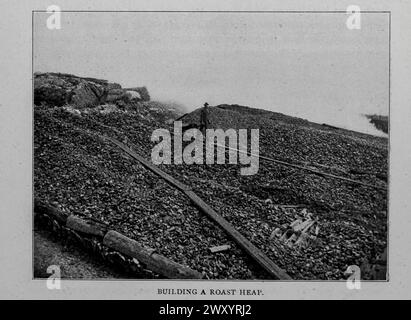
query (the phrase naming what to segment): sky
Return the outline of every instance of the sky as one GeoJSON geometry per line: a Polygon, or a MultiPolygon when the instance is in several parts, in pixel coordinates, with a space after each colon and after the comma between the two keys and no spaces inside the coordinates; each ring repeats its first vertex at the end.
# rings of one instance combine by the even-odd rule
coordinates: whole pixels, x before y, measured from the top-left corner
{"type": "Polygon", "coordinates": [[[265,109],[367,133],[381,135],[362,115],[367,114],[388,115],[389,85],[389,26],[388,13],[361,13],[361,29],[349,30],[346,25],[347,13],[193,13],[103,12],[61,12],[61,29],[48,30],[46,23],[49,13],[36,12],[34,16],[34,72],[62,72],[83,76],[100,78],[119,83],[124,87],[147,86],[153,100],[180,102],[190,111],[200,107],[207,101],[211,105],[226,104],[238,104],[265,109]]]}

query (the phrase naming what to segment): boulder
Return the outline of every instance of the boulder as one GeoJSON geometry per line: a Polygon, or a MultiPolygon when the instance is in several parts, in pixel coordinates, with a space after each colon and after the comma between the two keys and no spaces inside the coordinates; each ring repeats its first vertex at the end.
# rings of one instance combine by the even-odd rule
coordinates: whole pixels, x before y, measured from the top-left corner
{"type": "Polygon", "coordinates": [[[85,81],[81,81],[71,92],[71,100],[67,103],[73,104],[80,108],[96,106],[104,102],[105,98],[106,90],[103,86],[90,82],[85,81]]]}
{"type": "Polygon", "coordinates": [[[82,108],[96,106],[104,102],[108,92],[108,87],[114,88],[118,88],[119,84],[110,84],[105,80],[101,80],[90,78],[83,78],[68,74],[56,73],[36,73],[34,80],[34,104],[39,105],[44,104],[54,106],[62,106],[66,104],[73,104],[78,108],[82,108]]]}
{"type": "Polygon", "coordinates": [[[34,85],[34,102],[36,105],[45,104],[55,106],[62,106],[66,104],[72,104],[79,108],[98,105],[105,97],[107,91],[103,82],[93,81],[67,74],[43,73],[41,74],[35,74],[34,85]]]}
{"type": "Polygon", "coordinates": [[[138,92],[134,91],[126,91],[129,95],[130,93],[131,99],[137,99],[135,100],[140,101],[142,100],[141,96],[138,92]]]}
{"type": "Polygon", "coordinates": [[[126,88],[123,90],[129,91],[133,91],[138,93],[140,97],[141,101],[150,101],[150,96],[148,91],[146,87],[144,86],[142,87],[126,88]]]}

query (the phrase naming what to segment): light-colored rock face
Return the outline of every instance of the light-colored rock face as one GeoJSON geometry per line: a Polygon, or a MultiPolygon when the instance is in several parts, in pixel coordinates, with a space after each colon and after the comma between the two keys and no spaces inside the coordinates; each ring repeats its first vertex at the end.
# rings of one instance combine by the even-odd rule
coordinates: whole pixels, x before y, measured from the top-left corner
{"type": "Polygon", "coordinates": [[[136,99],[141,100],[141,96],[138,92],[134,91],[127,91],[127,93],[131,95],[131,99],[136,99]]]}
{"type": "Polygon", "coordinates": [[[123,89],[125,90],[138,93],[141,101],[149,101],[151,100],[150,95],[146,87],[136,87],[132,88],[127,88],[123,89]]]}
{"type": "Polygon", "coordinates": [[[68,105],[61,107],[66,111],[72,114],[77,116],[81,116],[81,114],[80,110],[74,108],[71,106],[68,105]]]}

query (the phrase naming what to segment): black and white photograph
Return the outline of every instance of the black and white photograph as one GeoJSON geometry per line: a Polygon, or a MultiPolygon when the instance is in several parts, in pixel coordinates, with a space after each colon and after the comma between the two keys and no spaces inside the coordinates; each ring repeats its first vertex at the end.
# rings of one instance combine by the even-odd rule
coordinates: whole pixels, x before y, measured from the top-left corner
{"type": "Polygon", "coordinates": [[[33,245],[32,274],[34,279],[50,278],[50,273],[71,280],[161,280],[344,281],[388,281],[388,220],[392,212],[388,213],[390,108],[390,14],[386,12],[358,12],[354,5],[351,12],[298,11],[294,12],[184,11],[59,11],[58,7],[33,12],[33,77],[32,81],[33,143],[33,245]]]}

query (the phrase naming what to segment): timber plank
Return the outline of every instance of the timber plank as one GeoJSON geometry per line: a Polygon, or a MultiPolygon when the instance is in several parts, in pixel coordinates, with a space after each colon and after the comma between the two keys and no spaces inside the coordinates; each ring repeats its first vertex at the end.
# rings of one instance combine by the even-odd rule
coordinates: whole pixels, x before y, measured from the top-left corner
{"type": "Polygon", "coordinates": [[[112,230],[108,231],[103,240],[103,244],[113,249],[136,259],[145,265],[148,269],[172,279],[202,279],[202,274],[190,268],[177,263],[163,256],[158,254],[153,250],[147,249],[142,246],[136,241],[125,236],[115,231],[112,230]]]}
{"type": "Polygon", "coordinates": [[[216,223],[248,254],[262,267],[271,275],[276,278],[282,280],[291,280],[292,278],[282,269],[278,266],[248,240],[239,232],[226,220],[214,210],[206,203],[189,187],[175,179],[143,158],[135,152],[122,143],[112,138],[105,137],[105,139],[109,140],[138,161],[145,167],[151,171],[157,174],[175,187],[183,191],[198,208],[216,223]]]}

